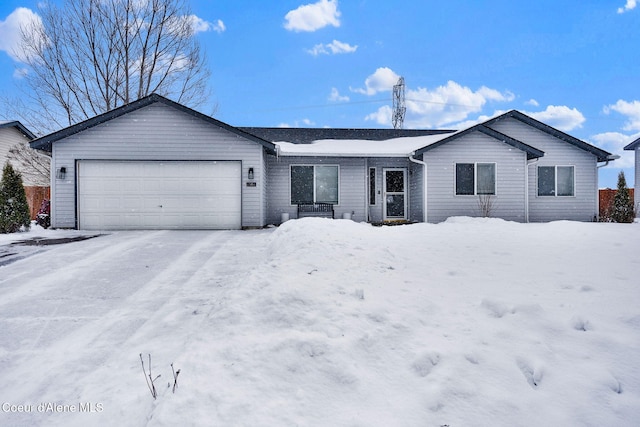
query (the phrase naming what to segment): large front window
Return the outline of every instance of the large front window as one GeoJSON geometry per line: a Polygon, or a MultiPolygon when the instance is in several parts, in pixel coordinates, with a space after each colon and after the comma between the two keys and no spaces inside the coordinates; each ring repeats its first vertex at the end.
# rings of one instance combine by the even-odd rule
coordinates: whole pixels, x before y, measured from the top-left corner
{"type": "Polygon", "coordinates": [[[495,163],[456,163],[456,195],[496,195],[496,167],[495,163]]]}
{"type": "Polygon", "coordinates": [[[291,204],[316,203],[325,203],[338,204],[338,177],[339,173],[337,165],[326,166],[324,165],[293,165],[290,170],[291,186],[291,204]]]}
{"type": "Polygon", "coordinates": [[[574,166],[538,166],[538,196],[575,196],[574,166]]]}

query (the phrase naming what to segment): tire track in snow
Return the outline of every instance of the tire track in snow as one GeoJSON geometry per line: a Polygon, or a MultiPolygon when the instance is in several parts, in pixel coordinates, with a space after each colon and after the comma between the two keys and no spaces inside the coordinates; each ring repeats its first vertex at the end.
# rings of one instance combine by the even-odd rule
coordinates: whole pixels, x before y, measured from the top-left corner
{"type": "MultiPolygon", "coordinates": [[[[147,269],[136,279],[141,281],[135,291],[125,295],[120,286],[120,299],[105,303],[109,306],[92,319],[78,318],[79,325],[50,345],[39,345],[37,339],[33,344],[35,351],[19,351],[11,355],[13,368],[4,374],[5,384],[22,384],[13,390],[12,400],[16,400],[17,396],[47,396],[56,401],[67,398],[75,400],[78,396],[56,396],[57,390],[74,390],[79,396],[82,383],[87,386],[86,380],[77,385],[77,380],[92,372],[77,372],[77,366],[92,366],[98,369],[110,359],[117,363],[124,358],[129,361],[140,352],[145,336],[145,330],[152,335],[156,332],[156,323],[171,323],[171,318],[161,320],[178,307],[186,296],[191,296],[198,287],[202,290],[208,284],[204,277],[218,270],[226,270],[229,275],[239,271],[238,265],[234,266],[232,262],[245,262],[244,258],[220,254],[220,250],[230,241],[240,238],[242,242],[235,246],[238,251],[255,240],[243,232],[214,232],[182,232],[168,233],[164,236],[154,233],[126,238],[126,242],[105,248],[72,265],[65,275],[82,271],[86,280],[99,281],[102,274],[111,269],[117,269],[123,253],[148,263],[155,262],[155,267],[162,265],[158,270],[147,269]],[[160,237],[171,240],[169,244],[156,246],[153,253],[162,255],[156,261],[147,253],[150,245],[160,237]],[[51,361],[48,371],[50,375],[40,375],[33,368],[47,364],[47,360],[51,361]],[[123,355],[128,350],[134,349],[135,353],[123,355]],[[177,257],[166,253],[180,253],[177,257]]],[[[40,286],[39,293],[66,291],[65,282],[59,278],[40,286]]],[[[33,299],[33,291],[16,289],[10,302],[3,302],[4,307],[23,298],[33,299]]],[[[38,279],[34,278],[30,283],[37,284],[38,279]]],[[[53,266],[48,271],[57,271],[53,266]]]]}

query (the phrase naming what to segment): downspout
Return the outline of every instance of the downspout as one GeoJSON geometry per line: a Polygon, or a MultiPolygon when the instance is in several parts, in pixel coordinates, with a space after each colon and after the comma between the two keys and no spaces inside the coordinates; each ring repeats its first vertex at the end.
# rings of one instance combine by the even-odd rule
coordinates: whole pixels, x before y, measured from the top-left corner
{"type": "Polygon", "coordinates": [[[423,222],[427,222],[428,218],[427,211],[427,166],[426,162],[414,158],[415,152],[412,152],[410,156],[409,155],[409,160],[414,163],[419,164],[423,166],[423,222]]]}
{"type": "Polygon", "coordinates": [[[525,183],[525,223],[529,223],[529,170],[529,166],[534,165],[539,161],[539,157],[532,160],[533,161],[526,160],[525,183]]]}

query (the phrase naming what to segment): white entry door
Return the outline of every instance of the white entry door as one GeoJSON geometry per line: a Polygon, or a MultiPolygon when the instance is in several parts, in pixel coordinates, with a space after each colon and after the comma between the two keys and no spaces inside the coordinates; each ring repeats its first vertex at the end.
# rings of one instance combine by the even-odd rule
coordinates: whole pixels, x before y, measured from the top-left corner
{"type": "Polygon", "coordinates": [[[241,162],[237,161],[95,161],[78,161],[78,216],[80,229],[241,229],[241,162]]]}
{"type": "Polygon", "coordinates": [[[383,170],[383,184],[384,192],[383,196],[384,204],[383,208],[384,220],[407,220],[407,200],[406,187],[407,189],[406,169],[402,168],[388,168],[383,170]]]}

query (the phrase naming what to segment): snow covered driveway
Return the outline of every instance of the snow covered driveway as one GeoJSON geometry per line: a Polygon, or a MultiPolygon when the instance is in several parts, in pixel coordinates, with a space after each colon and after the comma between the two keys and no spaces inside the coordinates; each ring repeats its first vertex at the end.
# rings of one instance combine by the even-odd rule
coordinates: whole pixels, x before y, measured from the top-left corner
{"type": "MultiPolygon", "coordinates": [[[[635,426],[640,418],[640,224],[586,224],[580,223],[520,224],[488,219],[454,218],[444,223],[378,228],[348,220],[309,219],[290,221],[276,229],[245,231],[121,232],[59,246],[0,267],[0,425],[227,426],[549,426],[635,426]],[[158,397],[154,401],[143,377],[140,356],[151,357],[158,397]],[[172,393],[172,364],[181,371],[176,392],[172,393]]],[[[0,237],[0,245],[25,236],[0,237]]]]}
{"type": "MultiPolygon", "coordinates": [[[[198,324],[204,316],[224,301],[226,292],[238,286],[254,265],[258,265],[266,255],[264,246],[270,231],[226,232],[180,231],[158,231],[154,232],[122,232],[49,248],[47,252],[3,267],[0,271],[1,298],[0,303],[0,376],[8,386],[0,390],[0,402],[15,404],[49,402],[79,406],[83,388],[105,388],[111,384],[92,384],[89,378],[101,370],[117,384],[126,384],[131,374],[122,375],[122,368],[132,368],[140,351],[150,351],[160,362],[163,356],[176,356],[192,335],[199,332],[198,324]],[[152,344],[154,340],[159,340],[157,347],[152,344]]],[[[10,417],[11,423],[22,421],[29,426],[40,420],[67,424],[65,415],[51,418],[36,411],[25,414],[0,412],[0,424],[5,424],[3,418],[10,417]]],[[[133,387],[144,386],[141,369],[133,387]]],[[[119,409],[126,411],[131,403],[126,396],[119,409]]],[[[118,398],[120,391],[112,390],[109,399],[118,398]]],[[[105,413],[111,414],[112,408],[104,407],[105,413]]],[[[173,361],[165,358],[166,366],[173,361]]],[[[103,390],[97,394],[105,398],[103,390]]],[[[102,403],[90,398],[91,403],[102,403]]]]}

